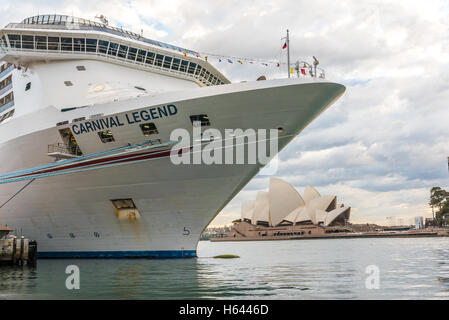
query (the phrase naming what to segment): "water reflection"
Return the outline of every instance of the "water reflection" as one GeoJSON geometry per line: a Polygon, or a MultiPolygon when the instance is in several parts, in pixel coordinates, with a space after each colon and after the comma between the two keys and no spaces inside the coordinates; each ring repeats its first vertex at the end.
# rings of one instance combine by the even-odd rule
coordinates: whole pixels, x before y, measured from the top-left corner
{"type": "Polygon", "coordinates": [[[360,239],[231,243],[217,243],[201,242],[199,246],[199,258],[186,260],[40,260],[36,269],[24,268],[0,268],[0,299],[210,299],[381,299],[407,299],[430,298],[448,299],[449,295],[449,239],[445,238],[416,239],[360,239]],[[82,289],[70,291],[65,288],[65,268],[72,263],[80,267],[82,289]],[[369,290],[365,288],[366,268],[370,265],[377,265],[380,271],[380,290],[369,290]],[[242,258],[225,260],[211,258],[219,254],[237,254],[242,258]]]}

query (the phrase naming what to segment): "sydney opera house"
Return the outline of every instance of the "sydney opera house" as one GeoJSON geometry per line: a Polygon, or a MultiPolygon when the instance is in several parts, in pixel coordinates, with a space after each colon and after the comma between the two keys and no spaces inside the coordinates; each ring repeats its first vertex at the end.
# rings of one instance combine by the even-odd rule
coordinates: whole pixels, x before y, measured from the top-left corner
{"type": "Polygon", "coordinates": [[[304,197],[300,195],[294,187],[281,179],[270,177],[269,191],[258,191],[256,199],[243,202],[241,212],[241,219],[235,220],[232,230],[228,234],[228,238],[239,240],[250,240],[255,238],[274,239],[298,237],[311,237],[324,236],[330,233],[348,232],[347,223],[349,219],[351,208],[338,203],[335,195],[322,195],[315,189],[309,185],[305,188],[304,197]]]}

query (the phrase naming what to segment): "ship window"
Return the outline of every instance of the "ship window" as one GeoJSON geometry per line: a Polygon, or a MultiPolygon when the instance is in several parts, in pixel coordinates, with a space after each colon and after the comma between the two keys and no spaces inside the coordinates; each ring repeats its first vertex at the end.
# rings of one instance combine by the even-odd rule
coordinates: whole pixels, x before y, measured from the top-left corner
{"type": "Polygon", "coordinates": [[[48,37],[48,50],[59,50],[59,46],[60,38],[58,37],[48,37]]]}
{"type": "Polygon", "coordinates": [[[20,35],[8,35],[9,40],[11,48],[21,48],[21,40],[20,35]]]}
{"type": "Polygon", "coordinates": [[[200,71],[201,73],[202,68],[199,64],[195,72],[195,75],[199,75],[200,71]]]}
{"type": "Polygon", "coordinates": [[[188,61],[182,60],[181,65],[180,71],[182,72],[186,72],[188,63],[188,61]]]}
{"type": "Polygon", "coordinates": [[[160,54],[157,54],[156,57],[155,63],[153,63],[157,66],[161,66],[162,64],[162,63],[164,56],[160,54]]]}
{"type": "Polygon", "coordinates": [[[179,70],[180,63],[180,59],[175,58],[174,57],[173,62],[171,69],[175,70],[179,70]]]}
{"type": "Polygon", "coordinates": [[[64,84],[67,86],[73,86],[73,83],[70,81],[64,81],[64,84]]]}
{"type": "Polygon", "coordinates": [[[191,62],[189,65],[188,72],[188,73],[193,74],[196,66],[197,66],[196,63],[191,62]]]}
{"type": "Polygon", "coordinates": [[[30,35],[22,35],[22,48],[27,49],[34,49],[34,36],[30,35]]]}
{"type": "Polygon", "coordinates": [[[141,124],[140,127],[144,136],[149,136],[151,135],[158,134],[158,130],[155,124],[153,123],[144,123],[146,124],[141,124]]]}
{"type": "Polygon", "coordinates": [[[108,53],[108,55],[116,56],[117,52],[118,44],[116,43],[111,42],[109,46],[108,53]]]}
{"type": "Polygon", "coordinates": [[[111,201],[116,209],[136,209],[136,206],[133,200],[131,199],[118,199],[114,200],[111,200],[111,201]]]}
{"type": "Polygon", "coordinates": [[[127,53],[128,49],[128,46],[121,45],[119,46],[118,57],[122,58],[126,58],[127,53]]]}
{"type": "Polygon", "coordinates": [[[79,71],[86,71],[86,70],[85,66],[76,66],[76,69],[79,71]]]}
{"type": "Polygon", "coordinates": [[[74,49],[75,51],[79,51],[84,52],[85,50],[85,39],[83,38],[75,38],[74,41],[74,49]]]}
{"type": "Polygon", "coordinates": [[[138,62],[142,62],[143,63],[145,59],[146,53],[146,51],[144,50],[138,50],[138,52],[137,59],[136,59],[138,62]]]}
{"type": "Polygon", "coordinates": [[[104,143],[114,142],[115,140],[111,131],[109,130],[104,131],[98,132],[98,134],[100,138],[100,140],[104,143]]]}
{"type": "Polygon", "coordinates": [[[152,52],[148,52],[146,60],[146,64],[153,64],[154,62],[155,54],[152,52]]]}
{"type": "Polygon", "coordinates": [[[101,237],[99,236],[101,235],[97,232],[94,232],[94,236],[97,238],[101,237]]]}
{"type": "Polygon", "coordinates": [[[135,48],[129,48],[127,59],[133,61],[137,60],[136,59],[137,49],[135,48]]]}
{"type": "Polygon", "coordinates": [[[75,238],[76,237],[74,233],[69,233],[69,235],[71,238],[75,238]]]}
{"type": "Polygon", "coordinates": [[[192,123],[193,126],[194,122],[200,122],[202,127],[205,126],[211,126],[210,121],[207,115],[205,114],[202,114],[198,115],[194,115],[190,116],[190,119],[192,123]]]}
{"type": "Polygon", "coordinates": [[[46,50],[47,48],[47,38],[44,36],[37,36],[35,37],[36,45],[36,49],[46,50]]]}
{"type": "Polygon", "coordinates": [[[73,44],[72,46],[73,39],[71,38],[61,38],[61,50],[66,51],[72,51],[73,49],[73,44]]]}
{"type": "Polygon", "coordinates": [[[54,237],[52,235],[48,233],[47,236],[50,240],[51,239],[54,237]]]}
{"type": "Polygon", "coordinates": [[[172,58],[167,56],[165,58],[163,67],[169,69],[172,61],[172,58]]]}
{"type": "Polygon", "coordinates": [[[106,54],[107,52],[108,47],[109,43],[108,41],[100,40],[99,41],[99,47],[98,51],[101,53],[106,54]]]}
{"type": "Polygon", "coordinates": [[[27,91],[31,89],[31,82],[29,82],[26,84],[25,91],[27,91]]]}
{"type": "Polygon", "coordinates": [[[86,51],[89,52],[96,52],[97,42],[97,40],[95,39],[86,39],[86,51]]]}
{"type": "Polygon", "coordinates": [[[2,36],[2,41],[3,45],[7,47],[7,43],[5,35],[2,36]]]}

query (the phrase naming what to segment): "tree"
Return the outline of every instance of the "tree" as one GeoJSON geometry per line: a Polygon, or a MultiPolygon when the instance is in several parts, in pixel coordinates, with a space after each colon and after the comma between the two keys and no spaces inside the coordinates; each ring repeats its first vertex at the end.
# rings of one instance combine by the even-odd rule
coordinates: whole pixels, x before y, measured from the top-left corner
{"type": "Polygon", "coordinates": [[[430,196],[429,205],[431,206],[433,214],[433,219],[437,221],[440,226],[443,222],[443,218],[445,215],[449,215],[449,192],[439,187],[433,187],[430,191],[430,196]],[[434,208],[438,208],[438,210],[435,216],[434,208]]]}

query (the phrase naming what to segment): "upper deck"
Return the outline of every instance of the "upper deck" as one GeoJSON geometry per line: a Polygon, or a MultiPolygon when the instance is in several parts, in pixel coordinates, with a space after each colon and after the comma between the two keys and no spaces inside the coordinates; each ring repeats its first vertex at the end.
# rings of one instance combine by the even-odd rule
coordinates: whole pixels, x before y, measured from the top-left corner
{"type": "Polygon", "coordinates": [[[47,61],[64,59],[91,58],[116,63],[193,81],[202,86],[217,85],[231,83],[222,74],[206,61],[200,58],[198,52],[146,38],[138,34],[85,19],[62,15],[40,15],[23,20],[21,23],[10,23],[4,29],[0,30],[0,53],[5,61],[25,65],[37,60],[47,61]]]}

